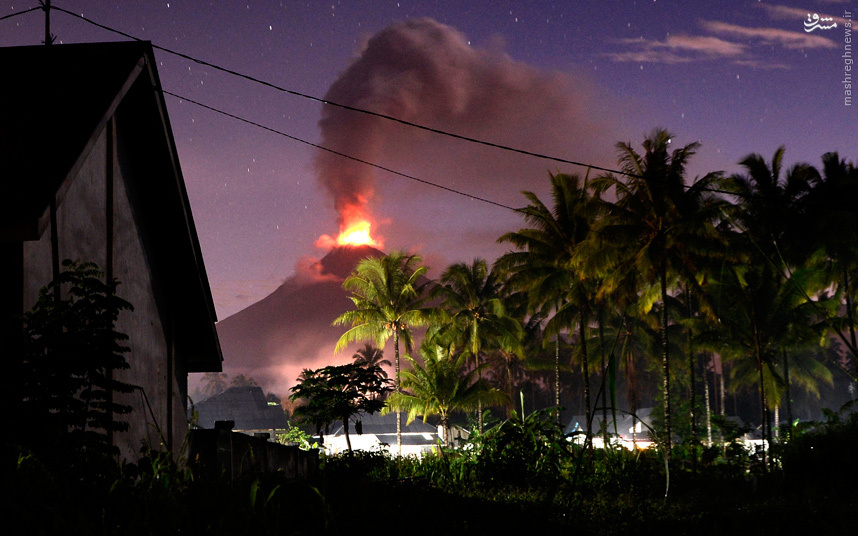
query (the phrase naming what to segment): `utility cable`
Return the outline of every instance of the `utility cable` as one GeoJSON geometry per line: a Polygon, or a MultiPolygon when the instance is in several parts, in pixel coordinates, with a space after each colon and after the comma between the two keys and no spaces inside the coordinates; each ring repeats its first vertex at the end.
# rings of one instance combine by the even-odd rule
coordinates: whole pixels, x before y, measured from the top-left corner
{"type": "Polygon", "coordinates": [[[25,14],[34,11],[41,11],[45,9],[41,6],[37,6],[32,8],[17,12],[0,17],[0,21],[6,20],[16,16],[25,14]]]}
{"type": "Polygon", "coordinates": [[[165,94],[239,121],[315,148],[398,176],[472,199],[517,212],[521,212],[521,210],[489,199],[471,194],[394,170],[390,168],[349,155],[297,137],[242,117],[216,108],[160,88],[154,88],[165,94]]]}
{"type": "MultiPolygon", "coordinates": [[[[468,142],[533,157],[630,177],[643,179],[645,177],[633,172],[613,169],[513,147],[466,136],[430,127],[384,114],[339,103],[289,89],[261,79],[155,44],[151,43],[153,48],[184,59],[291,95],[300,97],[324,104],[398,123],[407,126],[468,142]]],[[[51,4],[48,9],[56,10],[84,21],[92,25],[135,41],[143,41],[142,39],[122,31],[94,21],[84,16],[51,4]]],[[[703,187],[701,191],[742,198],[752,198],[756,197],[712,187],[703,187]]],[[[362,162],[395,174],[442,188],[446,187],[403,174],[368,162],[362,162]]],[[[38,10],[45,10],[43,5],[9,15],[0,18],[0,20],[38,10]]],[[[476,199],[483,199],[451,189],[449,190],[476,199]]],[[[692,188],[694,184],[688,185],[683,182],[682,186],[685,190],[692,188]]],[[[506,208],[511,208],[493,201],[484,201],[506,208]]],[[[206,106],[186,98],[184,99],[204,107],[206,106]]],[[[339,154],[324,147],[317,148],[339,154]]],[[[250,123],[242,118],[235,116],[236,119],[250,123]]],[[[213,108],[209,108],[219,113],[226,113],[213,108]]],[[[340,154],[340,156],[355,159],[348,155],[340,154]]],[[[268,128],[258,124],[260,128],[268,128]]],[[[305,143],[302,139],[294,138],[305,143]]]]}
{"type": "MultiPolygon", "coordinates": [[[[358,113],[380,118],[407,126],[464,141],[537,158],[613,173],[630,176],[638,176],[631,173],[526,150],[483,140],[430,127],[392,116],[339,103],[286,88],[264,80],[230,69],[152,43],[153,48],[184,59],[255,83],[295,96],[358,113]]],[[[53,5],[51,8],[80,19],[90,24],[133,40],[141,41],[143,40],[127,33],[96,22],[83,16],[53,5]]]]}

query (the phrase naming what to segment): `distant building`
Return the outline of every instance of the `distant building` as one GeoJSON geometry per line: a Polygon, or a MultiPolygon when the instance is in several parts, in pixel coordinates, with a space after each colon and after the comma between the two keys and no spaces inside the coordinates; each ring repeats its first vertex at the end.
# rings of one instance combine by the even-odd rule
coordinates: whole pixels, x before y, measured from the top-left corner
{"type": "MultiPolygon", "coordinates": [[[[616,427],[611,411],[607,411],[607,422],[603,424],[601,411],[594,413],[590,429],[594,448],[600,448],[604,446],[604,432],[607,431],[610,441],[614,444],[623,446],[630,449],[635,448],[648,448],[653,442],[649,431],[652,426],[652,408],[640,408],[635,415],[631,415],[626,412],[617,412],[616,427]]],[[[576,415],[571,419],[564,432],[567,436],[572,438],[577,443],[583,443],[587,427],[585,415],[576,415]]]]}
{"type": "MultiPolygon", "coordinates": [[[[397,443],[396,422],[396,413],[391,413],[383,416],[378,413],[370,414],[364,414],[354,417],[349,428],[349,438],[353,450],[384,450],[390,454],[397,455],[399,451],[397,443]],[[360,422],[359,428],[355,422],[360,422]]],[[[435,451],[440,437],[438,427],[424,422],[419,417],[406,426],[407,414],[402,414],[402,455],[421,455],[435,451]]],[[[330,453],[348,452],[348,448],[343,430],[342,423],[336,423],[331,426],[330,433],[324,437],[324,447],[330,453]]]]}
{"type": "Polygon", "coordinates": [[[222,358],[215,327],[216,315],[168,116],[150,43],[141,42],[91,44],[0,48],[0,69],[4,73],[0,93],[0,331],[0,348],[12,348],[20,338],[20,314],[34,306],[40,288],[55,278],[64,259],[97,263],[108,277],[120,280],[119,295],[134,305],[134,312],[123,312],[116,328],[130,337],[129,370],[115,372],[118,380],[139,386],[132,395],[116,395],[116,402],[133,406],[133,414],[121,417],[129,422],[131,430],[111,437],[124,458],[135,459],[144,443],[155,448],[178,450],[187,435],[187,373],[220,371],[222,358]]]}
{"type": "Polygon", "coordinates": [[[194,404],[189,409],[189,418],[193,426],[204,429],[214,429],[217,421],[225,421],[232,422],[232,430],[251,435],[258,433],[268,433],[271,439],[276,438],[276,433],[283,433],[289,426],[288,421],[282,407],[276,403],[270,405],[261,387],[251,386],[249,387],[233,387],[194,404]]]}

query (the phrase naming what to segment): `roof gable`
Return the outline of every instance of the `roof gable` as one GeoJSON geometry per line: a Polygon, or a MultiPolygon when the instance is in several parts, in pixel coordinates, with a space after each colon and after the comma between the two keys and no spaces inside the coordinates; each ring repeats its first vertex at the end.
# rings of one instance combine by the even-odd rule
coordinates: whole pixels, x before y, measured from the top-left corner
{"type": "Polygon", "coordinates": [[[221,371],[222,356],[214,324],[217,318],[165,104],[150,42],[125,42],[0,48],[0,63],[6,83],[0,85],[0,240],[38,240],[48,226],[51,201],[61,205],[66,191],[111,118],[116,117],[120,134],[119,149],[128,148],[127,157],[137,171],[128,190],[133,190],[133,210],[145,239],[146,254],[153,280],[164,290],[159,294],[170,298],[162,305],[176,318],[176,345],[186,358],[187,372],[221,371]]]}
{"type": "Polygon", "coordinates": [[[53,195],[87,152],[89,147],[143,68],[149,44],[140,42],[123,43],[14,47],[0,48],[0,60],[6,81],[0,88],[0,166],[3,174],[0,199],[0,228],[5,231],[26,229],[26,239],[34,239],[32,222],[44,214],[53,195]]]}

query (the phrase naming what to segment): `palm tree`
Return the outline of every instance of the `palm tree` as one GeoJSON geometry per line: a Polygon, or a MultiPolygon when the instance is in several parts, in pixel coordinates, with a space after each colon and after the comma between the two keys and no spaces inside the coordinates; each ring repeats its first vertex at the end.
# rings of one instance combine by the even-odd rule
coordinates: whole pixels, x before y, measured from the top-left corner
{"type": "Polygon", "coordinates": [[[228,388],[228,377],[226,373],[210,372],[206,372],[203,377],[204,386],[202,390],[202,393],[207,396],[211,396],[222,392],[228,388]]]}
{"type": "MultiPolygon", "coordinates": [[[[367,368],[374,366],[392,366],[391,362],[383,357],[383,351],[370,343],[366,343],[362,348],[358,349],[352,357],[355,363],[356,363],[367,368]]],[[[386,379],[387,377],[387,372],[381,369],[381,372],[386,379]]]]}
{"type": "MultiPolygon", "coordinates": [[[[574,334],[576,323],[579,336],[578,345],[583,381],[583,399],[587,422],[591,421],[591,410],[587,337],[595,290],[594,282],[581,270],[576,256],[580,245],[588,238],[595,216],[594,207],[587,191],[587,180],[576,175],[558,174],[551,176],[553,204],[550,209],[531,191],[522,192],[531,204],[519,210],[530,227],[502,235],[497,241],[512,243],[519,250],[502,255],[495,266],[510,273],[508,284],[512,290],[524,290],[528,291],[531,313],[540,312],[549,318],[545,328],[546,334],[556,336],[556,360],[559,360],[559,336],[564,329],[574,334]]],[[[559,406],[559,364],[555,364],[556,401],[559,406]]]]}
{"type": "Polygon", "coordinates": [[[819,382],[831,383],[831,373],[808,351],[818,344],[822,334],[821,328],[813,323],[819,307],[830,308],[831,300],[822,300],[812,303],[805,298],[805,293],[801,288],[814,274],[805,269],[799,270],[789,279],[774,278],[770,272],[751,265],[726,268],[719,281],[713,283],[713,291],[721,296],[718,306],[721,335],[718,350],[727,361],[733,364],[730,377],[736,387],[758,385],[764,438],[770,441],[770,435],[767,411],[778,406],[787,390],[787,381],[784,364],[792,362],[790,377],[792,383],[801,383],[808,391],[818,393],[819,382]]]}
{"type": "Polygon", "coordinates": [[[421,344],[420,351],[422,364],[409,355],[405,356],[412,368],[403,372],[402,385],[405,390],[391,394],[387,401],[387,406],[382,410],[382,414],[394,410],[408,412],[408,422],[412,422],[416,416],[423,416],[424,423],[429,416],[438,415],[444,431],[443,443],[449,446],[451,414],[458,411],[470,411],[483,404],[500,404],[506,401],[506,394],[492,387],[483,379],[479,378],[480,373],[485,364],[470,369],[466,365],[469,354],[465,352],[454,353],[448,347],[439,345],[436,340],[428,339],[421,344]]]}
{"type": "MultiPolygon", "coordinates": [[[[341,351],[348,343],[358,340],[372,340],[377,347],[382,347],[389,338],[393,336],[395,361],[395,391],[401,392],[399,343],[403,342],[406,352],[410,352],[413,346],[412,328],[427,325],[430,312],[423,306],[427,298],[423,295],[421,282],[427,267],[420,265],[420,257],[392,251],[388,256],[363,259],[356,267],[354,271],[343,283],[343,287],[352,293],[350,297],[356,308],[346,312],[334,320],[333,325],[352,325],[340,338],[335,348],[335,352],[341,351]]],[[[401,454],[401,417],[397,415],[397,443],[401,454]]]]}
{"type": "Polygon", "coordinates": [[[801,201],[802,217],[795,220],[801,222],[798,234],[801,241],[800,248],[806,251],[821,251],[822,262],[817,267],[829,273],[829,280],[842,294],[845,305],[845,318],[834,319],[833,328],[852,356],[854,366],[845,371],[858,383],[858,339],[855,326],[856,288],[855,279],[858,272],[858,214],[855,210],[854,201],[858,196],[858,168],[842,160],[836,152],[829,152],[822,156],[822,176],[811,182],[811,190],[801,201]],[[847,333],[843,333],[844,323],[847,333]]]}
{"type": "Polygon", "coordinates": [[[245,387],[258,386],[256,380],[244,373],[239,373],[231,379],[230,384],[233,387],[245,387]]]}
{"type": "MultiPolygon", "coordinates": [[[[439,330],[438,336],[448,339],[474,358],[476,368],[481,371],[482,353],[487,350],[494,350],[522,356],[522,340],[524,333],[521,323],[515,318],[507,314],[506,308],[501,296],[502,281],[495,269],[489,270],[485,260],[477,258],[471,264],[457,263],[450,266],[441,274],[440,284],[433,289],[433,296],[442,298],[440,309],[447,315],[439,330]]],[[[478,406],[478,428],[482,433],[483,425],[482,407],[480,402],[478,406]]]]}
{"type": "Polygon", "coordinates": [[[623,180],[611,173],[593,180],[593,186],[598,196],[613,188],[617,201],[604,204],[605,217],[589,247],[582,250],[588,269],[603,278],[600,296],[610,295],[622,288],[638,297],[638,307],[645,312],[659,302],[661,347],[662,393],[664,404],[664,441],[669,457],[671,446],[670,367],[667,305],[670,287],[680,281],[699,295],[703,294],[696,277],[700,257],[713,256],[720,252],[720,239],[713,223],[718,203],[708,188],[719,175],[711,173],[686,187],[685,169],[689,159],[696,153],[699,143],[694,143],[669,151],[673,136],[665,130],[655,129],[643,143],[644,154],[640,154],[628,143],[617,143],[623,180]]]}
{"type": "MultiPolygon", "coordinates": [[[[799,319],[793,318],[797,311],[815,307],[808,294],[823,287],[819,283],[810,287],[813,273],[807,270],[801,279],[794,272],[796,267],[806,263],[808,256],[798,248],[790,248],[789,233],[792,222],[798,219],[802,200],[819,174],[811,166],[804,164],[795,165],[782,176],[784,147],[780,146],[768,164],[760,154],[751,154],[739,161],[746,173],[733,175],[723,182],[723,187],[734,194],[738,201],[725,214],[739,233],[732,242],[743,252],[744,260],[725,270],[720,277],[719,294],[725,301],[719,305],[719,316],[726,320],[732,317],[737,324],[729,333],[732,346],[745,347],[752,357],[760,394],[761,421],[764,440],[770,440],[767,398],[783,386],[783,378],[773,373],[781,354],[782,339],[791,328],[807,324],[810,313],[799,319]]],[[[742,376],[743,369],[734,365],[733,377],[742,376]]]]}

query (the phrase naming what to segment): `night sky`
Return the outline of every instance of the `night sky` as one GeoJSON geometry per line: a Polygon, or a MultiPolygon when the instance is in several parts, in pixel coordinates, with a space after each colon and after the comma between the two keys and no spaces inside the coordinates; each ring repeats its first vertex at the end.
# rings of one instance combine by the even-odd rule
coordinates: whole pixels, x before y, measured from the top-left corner
{"type": "MultiPolygon", "coordinates": [[[[716,170],[737,171],[736,161],[754,151],[769,159],[779,145],[786,145],[786,163],[818,163],[823,152],[836,151],[849,160],[858,160],[857,105],[845,106],[845,81],[855,51],[847,52],[845,15],[858,12],[858,2],[821,2],[545,2],[383,1],[339,2],[55,1],[54,5],[158,45],[297,92],[387,114],[435,128],[574,161],[613,168],[618,140],[639,144],[655,126],[670,129],[677,144],[703,143],[691,166],[691,176],[716,170]],[[811,14],[834,17],[835,28],[804,31],[811,14]]],[[[493,261],[505,248],[494,242],[502,233],[520,228],[522,221],[512,210],[332,156],[320,156],[320,150],[167,95],[166,100],[219,318],[224,318],[270,293],[282,281],[327,252],[316,244],[322,235],[337,235],[342,216],[357,205],[374,224],[372,234],[386,250],[401,249],[421,254],[435,275],[448,264],[481,256],[493,261]]],[[[545,199],[549,172],[585,173],[584,168],[474,145],[323,105],[155,50],[163,89],[315,144],[321,144],[399,172],[507,206],[524,206],[523,190],[532,190],[545,199]]],[[[57,44],[128,39],[56,10],[51,17],[57,44]]],[[[0,46],[37,45],[43,38],[43,13],[38,11],[0,21],[0,46]]],[[[35,6],[37,2],[1,0],[0,17],[35,6]]]]}

